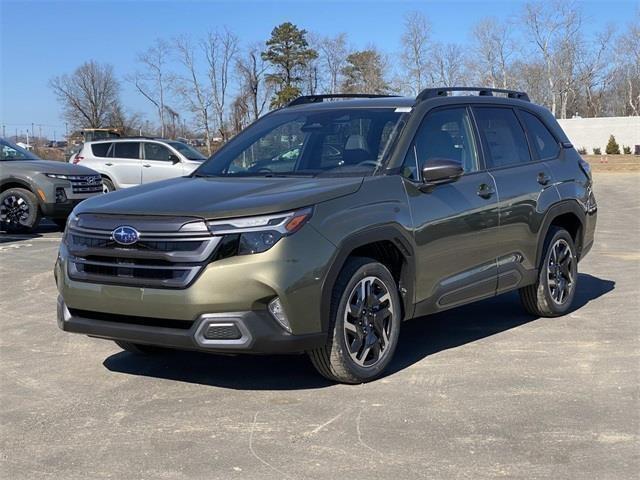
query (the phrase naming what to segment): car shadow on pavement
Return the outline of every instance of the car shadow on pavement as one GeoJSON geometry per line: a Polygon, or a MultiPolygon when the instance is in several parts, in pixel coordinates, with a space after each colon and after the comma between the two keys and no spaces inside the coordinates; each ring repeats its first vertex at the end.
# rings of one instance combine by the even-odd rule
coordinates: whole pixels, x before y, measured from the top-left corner
{"type": "MultiPolygon", "coordinates": [[[[147,357],[121,352],[108,357],[103,364],[109,370],[114,372],[173,380],[204,385],[242,390],[289,390],[323,388],[334,384],[318,375],[305,355],[240,355],[234,356],[181,351],[172,351],[159,356],[147,357]]],[[[429,316],[414,319],[403,324],[398,349],[385,375],[390,375],[406,368],[434,353],[453,348],[520,326],[539,319],[524,312],[515,291],[504,295],[429,316]]],[[[615,282],[586,274],[579,274],[579,285],[574,302],[575,310],[615,289],[615,282]]]]}
{"type": "Polygon", "coordinates": [[[37,228],[35,231],[27,233],[17,233],[5,231],[0,226],[0,244],[1,244],[31,240],[37,238],[41,238],[43,234],[50,233],[59,232],[62,230],[56,225],[47,221],[43,221],[37,228]]]}

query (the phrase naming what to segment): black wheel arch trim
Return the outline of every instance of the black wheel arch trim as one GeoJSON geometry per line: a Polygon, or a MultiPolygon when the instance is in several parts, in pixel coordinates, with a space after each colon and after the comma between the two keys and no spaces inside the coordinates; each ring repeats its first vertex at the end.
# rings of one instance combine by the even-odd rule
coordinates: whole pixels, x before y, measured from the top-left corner
{"type": "Polygon", "coordinates": [[[575,245],[579,260],[581,256],[585,230],[586,213],[576,199],[569,199],[554,204],[547,209],[539,233],[536,255],[536,265],[539,267],[542,260],[544,243],[546,237],[553,220],[562,215],[569,213],[574,214],[578,219],[580,223],[580,228],[577,234],[575,245]]]}
{"type": "Polygon", "coordinates": [[[35,194],[35,189],[33,184],[26,180],[13,177],[8,178],[4,179],[0,182],[0,192],[4,192],[6,190],[13,188],[23,188],[35,194]]]}
{"type": "Polygon", "coordinates": [[[405,265],[401,272],[401,287],[406,289],[406,293],[401,293],[400,297],[404,312],[404,319],[412,318],[414,306],[415,274],[415,252],[410,235],[402,226],[396,223],[389,223],[363,229],[350,235],[342,240],[338,245],[330,266],[322,283],[321,308],[322,331],[326,332],[328,328],[332,293],[337,278],[347,259],[357,248],[381,241],[388,241],[397,247],[403,257],[405,265]]]}

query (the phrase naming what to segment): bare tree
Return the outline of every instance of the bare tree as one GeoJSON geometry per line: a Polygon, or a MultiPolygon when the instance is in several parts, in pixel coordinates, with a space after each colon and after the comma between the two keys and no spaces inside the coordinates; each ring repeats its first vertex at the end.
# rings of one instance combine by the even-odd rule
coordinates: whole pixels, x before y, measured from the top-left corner
{"type": "Polygon", "coordinates": [[[610,68],[609,55],[611,48],[611,42],[614,31],[613,26],[610,26],[602,32],[598,34],[594,43],[595,48],[589,49],[583,48],[578,58],[577,82],[581,92],[576,92],[577,95],[584,94],[584,110],[588,116],[601,116],[603,109],[607,91],[612,79],[612,69],[610,68]]]}
{"type": "Polygon", "coordinates": [[[153,46],[138,56],[138,62],[143,66],[143,72],[136,72],[131,79],[136,88],[147,100],[153,104],[158,114],[160,125],[160,135],[165,137],[165,96],[167,88],[166,83],[168,79],[167,65],[170,49],[166,41],[158,38],[153,46]]]}
{"type": "Polygon", "coordinates": [[[542,57],[551,98],[550,109],[554,115],[558,115],[558,103],[560,103],[560,118],[566,118],[569,96],[575,88],[575,72],[580,41],[581,13],[574,3],[561,0],[554,0],[550,2],[544,2],[530,3],[525,6],[524,23],[538,52],[542,57]]]}
{"type": "Polygon", "coordinates": [[[617,41],[616,48],[616,52],[617,56],[616,61],[617,66],[616,70],[619,87],[620,95],[624,100],[624,106],[621,110],[622,114],[640,115],[640,8],[626,30],[621,34],[617,41]]]}
{"type": "Polygon", "coordinates": [[[514,48],[509,24],[493,18],[486,18],[479,21],[472,30],[473,56],[470,66],[479,85],[484,85],[488,83],[492,88],[507,88],[509,84],[508,72],[510,60],[514,52],[514,48]]]}
{"type": "Polygon", "coordinates": [[[406,84],[413,94],[417,95],[427,84],[427,72],[429,61],[429,49],[431,30],[431,26],[427,18],[422,13],[413,11],[406,14],[404,24],[405,29],[401,37],[402,45],[401,59],[405,74],[403,77],[406,84]]]}
{"type": "Polygon", "coordinates": [[[449,87],[462,85],[466,83],[467,73],[465,70],[465,57],[463,48],[460,45],[448,43],[450,44],[435,44],[433,48],[428,68],[431,84],[449,87]]]}
{"type": "Polygon", "coordinates": [[[342,71],[346,64],[349,51],[347,44],[347,37],[346,33],[340,33],[333,37],[325,37],[319,43],[318,48],[321,56],[320,61],[323,68],[326,72],[328,77],[327,93],[334,94],[339,92],[342,71]]]}
{"type": "Polygon", "coordinates": [[[267,102],[272,93],[265,77],[268,69],[267,63],[262,59],[261,52],[261,47],[258,43],[250,46],[242,57],[237,60],[236,65],[236,71],[241,83],[241,89],[245,95],[250,118],[255,121],[262,115],[266,107],[267,102]]]}
{"type": "Polygon", "coordinates": [[[233,66],[233,62],[238,52],[238,37],[225,28],[222,32],[210,32],[203,44],[208,66],[208,74],[213,100],[213,108],[216,119],[216,126],[223,140],[226,141],[228,137],[225,127],[225,110],[228,93],[231,70],[233,66]]]}
{"type": "Polygon", "coordinates": [[[119,84],[114,75],[112,66],[107,64],[100,64],[92,60],[82,64],[70,75],[64,75],[55,77],[50,80],[49,84],[63,108],[65,119],[74,126],[81,127],[99,128],[107,126],[110,114],[116,109],[120,109],[119,100],[119,84]]]}
{"type": "Polygon", "coordinates": [[[173,87],[176,93],[186,106],[191,113],[195,115],[197,124],[204,132],[207,150],[210,155],[212,153],[210,116],[210,112],[213,102],[211,91],[207,82],[203,80],[198,70],[197,59],[197,51],[190,40],[185,37],[180,37],[175,40],[175,49],[180,63],[183,67],[185,72],[184,75],[177,77],[173,87]]]}

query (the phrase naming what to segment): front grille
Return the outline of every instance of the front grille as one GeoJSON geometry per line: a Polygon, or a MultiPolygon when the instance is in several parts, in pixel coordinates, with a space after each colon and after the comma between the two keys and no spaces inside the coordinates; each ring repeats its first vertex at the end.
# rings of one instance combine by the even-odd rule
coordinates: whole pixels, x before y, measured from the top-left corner
{"type": "Polygon", "coordinates": [[[186,330],[190,329],[194,322],[190,321],[158,318],[134,316],[115,314],[75,309],[68,309],[73,316],[95,320],[119,323],[168,328],[181,329],[186,330]]]}
{"type": "Polygon", "coordinates": [[[71,182],[72,188],[72,192],[75,194],[79,194],[98,193],[103,191],[102,179],[100,175],[73,175],[66,178],[71,182]]]}
{"type": "MultiPolygon", "coordinates": [[[[88,228],[71,226],[65,238],[66,245],[69,252],[68,265],[68,273],[72,280],[108,284],[160,288],[185,288],[191,283],[213,257],[221,237],[211,235],[207,232],[169,232],[139,231],[140,236],[138,241],[132,245],[124,246],[117,243],[112,236],[112,229],[88,228]]],[[[136,228],[135,218],[122,219],[122,224],[136,228]]],[[[145,226],[150,226],[147,218],[145,226]]]]}

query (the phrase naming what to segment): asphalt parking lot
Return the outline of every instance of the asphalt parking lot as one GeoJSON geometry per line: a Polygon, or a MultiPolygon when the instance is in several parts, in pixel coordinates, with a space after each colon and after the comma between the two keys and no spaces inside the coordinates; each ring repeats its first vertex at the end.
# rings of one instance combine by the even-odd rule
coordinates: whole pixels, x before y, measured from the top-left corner
{"type": "Polygon", "coordinates": [[[332,385],[318,376],[305,356],[234,357],[178,352],[157,358],[140,358],[121,351],[114,343],[60,332],[55,321],[56,292],[52,272],[60,233],[52,226],[43,225],[35,236],[0,236],[0,402],[1,408],[0,476],[7,479],[100,479],[104,478],[223,479],[292,479],[519,478],[636,479],[640,468],[640,307],[640,173],[597,173],[596,192],[600,208],[596,245],[581,265],[575,312],[557,319],[539,319],[524,314],[515,293],[404,324],[398,352],[387,377],[361,386],[332,385]]]}

